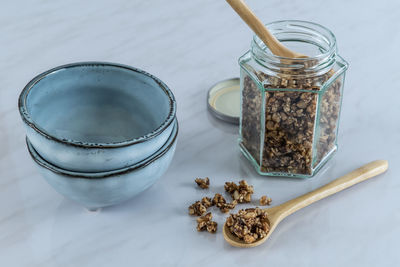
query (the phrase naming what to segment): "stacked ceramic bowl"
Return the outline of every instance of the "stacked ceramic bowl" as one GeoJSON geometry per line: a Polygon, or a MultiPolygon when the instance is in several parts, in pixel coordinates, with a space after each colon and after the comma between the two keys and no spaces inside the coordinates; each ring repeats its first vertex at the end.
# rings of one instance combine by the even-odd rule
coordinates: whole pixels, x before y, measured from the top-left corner
{"type": "Polygon", "coordinates": [[[27,132],[27,147],[34,161],[49,184],[66,197],[80,203],[90,210],[94,210],[119,203],[132,197],[149,187],[165,173],[174,155],[178,130],[178,123],[176,119],[176,102],[170,89],[159,79],[141,70],[119,64],[96,62],[86,62],[66,65],[55,68],[39,75],[27,84],[19,98],[19,110],[27,132]]]}

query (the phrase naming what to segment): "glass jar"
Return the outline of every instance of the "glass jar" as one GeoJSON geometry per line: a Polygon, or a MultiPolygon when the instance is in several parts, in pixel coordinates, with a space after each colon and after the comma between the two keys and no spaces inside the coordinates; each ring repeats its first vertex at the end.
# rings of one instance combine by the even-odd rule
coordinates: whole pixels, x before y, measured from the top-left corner
{"type": "Polygon", "coordinates": [[[255,35],[252,41],[251,49],[239,59],[241,95],[240,141],[240,148],[261,175],[298,177],[304,178],[313,176],[332,156],[337,149],[337,137],[345,74],[349,64],[337,54],[336,39],[332,32],[320,25],[314,23],[302,21],[281,21],[267,24],[268,29],[289,49],[308,56],[307,58],[286,58],[273,55],[261,40],[255,35]]]}

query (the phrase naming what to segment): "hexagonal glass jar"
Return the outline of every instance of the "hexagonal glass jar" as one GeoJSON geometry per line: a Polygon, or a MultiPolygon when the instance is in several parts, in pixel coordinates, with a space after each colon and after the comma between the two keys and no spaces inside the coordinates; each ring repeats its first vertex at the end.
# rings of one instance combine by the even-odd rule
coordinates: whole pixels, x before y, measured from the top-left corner
{"type": "Polygon", "coordinates": [[[336,39],[332,32],[320,25],[314,23],[302,21],[280,21],[267,24],[268,29],[286,46],[297,52],[308,56],[304,58],[286,58],[273,55],[261,40],[255,35],[252,41],[251,49],[239,59],[240,68],[241,104],[240,133],[239,141],[241,150],[261,175],[298,177],[305,178],[313,176],[332,156],[337,149],[337,137],[345,74],[349,64],[337,54],[336,39]]]}

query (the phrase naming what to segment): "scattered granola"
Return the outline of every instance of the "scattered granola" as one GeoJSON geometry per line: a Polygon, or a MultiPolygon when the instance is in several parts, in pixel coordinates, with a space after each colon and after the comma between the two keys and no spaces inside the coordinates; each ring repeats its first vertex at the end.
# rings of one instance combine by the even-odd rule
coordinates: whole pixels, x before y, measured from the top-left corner
{"type": "Polygon", "coordinates": [[[197,219],[197,224],[198,222],[197,229],[199,231],[203,231],[207,230],[210,233],[215,233],[217,230],[217,224],[216,222],[211,220],[212,219],[212,215],[211,212],[208,213],[202,216],[197,219]]]}
{"type": "Polygon", "coordinates": [[[207,208],[199,201],[197,201],[191,205],[188,209],[189,211],[189,215],[201,216],[202,215],[205,213],[206,213],[207,208]]]}
{"type": "MultiPolygon", "coordinates": [[[[202,216],[197,219],[197,231],[207,231],[214,234],[217,230],[217,223],[211,220],[212,216],[211,212],[207,213],[207,209],[213,206],[219,208],[222,213],[226,213],[235,208],[238,203],[250,202],[254,191],[253,186],[249,185],[244,179],[237,184],[233,182],[226,182],[224,188],[231,195],[233,199],[231,203],[227,203],[226,199],[220,194],[216,193],[212,199],[209,197],[205,197],[189,206],[189,215],[202,216]]],[[[256,240],[265,236],[269,230],[269,222],[267,218],[266,212],[258,208],[252,209],[240,210],[238,214],[232,214],[228,217],[227,222],[228,227],[235,235],[244,240],[244,242],[249,243],[255,242],[256,240]]],[[[266,196],[260,198],[260,205],[270,205],[272,200],[266,196]]]]}
{"type": "Polygon", "coordinates": [[[266,205],[270,205],[272,201],[272,199],[264,195],[264,196],[261,197],[259,201],[260,205],[264,206],[266,205]]]}
{"type": "Polygon", "coordinates": [[[208,189],[210,184],[209,178],[207,177],[203,179],[201,178],[196,178],[195,181],[200,188],[204,189],[208,189]]]}
{"type": "Polygon", "coordinates": [[[226,219],[226,224],[232,234],[236,236],[240,239],[247,243],[252,243],[266,236],[269,232],[270,228],[267,212],[257,207],[255,208],[242,209],[236,214],[232,214],[226,219]]]}
{"type": "Polygon", "coordinates": [[[227,192],[231,195],[232,199],[238,202],[239,203],[247,203],[251,201],[251,197],[254,192],[253,186],[249,185],[248,184],[245,180],[239,181],[239,185],[233,182],[226,182],[224,187],[227,192]]]}

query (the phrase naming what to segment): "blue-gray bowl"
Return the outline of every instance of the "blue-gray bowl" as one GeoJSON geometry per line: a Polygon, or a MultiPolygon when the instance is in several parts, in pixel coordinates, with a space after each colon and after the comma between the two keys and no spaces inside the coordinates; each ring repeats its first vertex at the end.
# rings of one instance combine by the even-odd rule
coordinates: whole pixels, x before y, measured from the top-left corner
{"type": "Polygon", "coordinates": [[[42,73],[29,82],[23,90],[19,98],[19,110],[26,129],[28,138],[35,149],[45,160],[63,169],[81,172],[99,172],[120,169],[134,164],[148,157],[160,149],[168,139],[171,133],[176,112],[176,103],[172,92],[162,81],[150,74],[138,69],[123,65],[100,62],[84,62],[61,66],[42,73]]]}
{"type": "Polygon", "coordinates": [[[44,160],[36,151],[27,137],[27,144],[30,154],[37,165],[42,175],[45,179],[54,189],[67,198],[79,203],[91,211],[100,208],[117,204],[127,200],[145,190],[156,182],[165,172],[170,164],[174,154],[177,140],[178,130],[178,125],[175,121],[173,124],[173,130],[167,142],[155,154],[139,163],[133,165],[129,167],[113,171],[94,173],[84,173],[68,171],[55,166],[44,160]]]}

